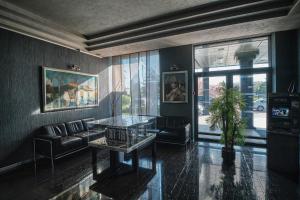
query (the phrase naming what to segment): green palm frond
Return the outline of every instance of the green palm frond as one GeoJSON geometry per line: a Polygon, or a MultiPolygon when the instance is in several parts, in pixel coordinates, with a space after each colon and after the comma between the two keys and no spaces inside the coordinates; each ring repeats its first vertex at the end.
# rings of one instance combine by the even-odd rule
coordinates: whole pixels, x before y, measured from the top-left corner
{"type": "Polygon", "coordinates": [[[214,129],[218,128],[222,130],[221,142],[227,147],[233,148],[233,144],[240,144],[240,145],[244,143],[244,136],[245,122],[241,117],[241,113],[245,106],[245,102],[243,97],[241,93],[238,89],[234,88],[226,88],[224,81],[219,88],[219,96],[214,99],[213,100],[209,108],[210,115],[207,121],[211,124],[210,128],[214,129]]]}

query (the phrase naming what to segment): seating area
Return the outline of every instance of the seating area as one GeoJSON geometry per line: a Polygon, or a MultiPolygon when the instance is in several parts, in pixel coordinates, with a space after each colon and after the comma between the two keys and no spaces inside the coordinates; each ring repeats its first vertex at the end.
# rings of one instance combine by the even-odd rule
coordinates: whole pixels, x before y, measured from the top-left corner
{"type": "Polygon", "coordinates": [[[75,152],[83,149],[88,147],[88,142],[102,137],[104,136],[105,130],[100,130],[90,126],[87,122],[95,120],[94,118],[85,119],[68,122],[48,125],[41,127],[40,133],[36,134],[34,138],[34,158],[37,154],[40,155],[45,156],[51,159],[52,163],[52,168],[54,168],[53,160],[75,152]]]}
{"type": "Polygon", "coordinates": [[[67,0],[44,1],[40,0],[0,0],[0,95],[0,200],[163,200],[295,200],[300,198],[300,0],[100,0],[77,1],[67,0]]]}

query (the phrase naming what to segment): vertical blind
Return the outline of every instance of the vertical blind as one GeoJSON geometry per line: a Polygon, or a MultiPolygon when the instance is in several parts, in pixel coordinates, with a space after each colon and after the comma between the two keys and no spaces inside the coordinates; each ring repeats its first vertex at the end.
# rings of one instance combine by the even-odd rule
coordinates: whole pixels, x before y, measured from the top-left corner
{"type": "Polygon", "coordinates": [[[110,59],[110,70],[109,74],[110,82],[110,93],[111,115],[114,116],[122,114],[145,115],[159,115],[160,91],[160,79],[159,56],[158,50],[153,51],[143,52],[127,55],[115,56],[110,59]]]}

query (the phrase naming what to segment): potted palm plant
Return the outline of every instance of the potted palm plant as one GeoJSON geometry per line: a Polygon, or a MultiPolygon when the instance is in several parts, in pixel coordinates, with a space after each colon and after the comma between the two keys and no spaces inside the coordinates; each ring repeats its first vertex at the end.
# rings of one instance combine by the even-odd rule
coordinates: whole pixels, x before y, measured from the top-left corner
{"type": "Polygon", "coordinates": [[[235,88],[226,88],[225,83],[222,83],[218,89],[219,91],[219,96],[213,99],[212,103],[209,108],[210,116],[207,120],[211,125],[211,128],[214,129],[218,128],[222,130],[221,141],[224,145],[222,149],[222,154],[223,162],[227,164],[232,164],[235,159],[235,155],[234,144],[239,144],[240,145],[244,143],[244,132],[245,124],[241,116],[241,111],[245,108],[245,103],[243,97],[239,90],[235,88]]]}

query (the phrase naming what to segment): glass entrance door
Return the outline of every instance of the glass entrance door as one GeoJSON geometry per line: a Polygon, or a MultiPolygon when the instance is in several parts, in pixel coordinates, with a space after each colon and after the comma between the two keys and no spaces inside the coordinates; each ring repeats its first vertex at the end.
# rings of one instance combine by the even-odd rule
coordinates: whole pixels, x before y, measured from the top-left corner
{"type": "Polygon", "coordinates": [[[263,73],[263,74],[239,75],[233,75],[233,87],[237,88],[242,93],[245,100],[246,105],[245,109],[242,113],[242,117],[243,117],[246,123],[246,131],[245,136],[252,138],[266,138],[266,124],[267,118],[266,120],[267,98],[267,74],[263,73]]]}
{"type": "Polygon", "coordinates": [[[215,140],[219,141],[221,133],[221,129],[211,129],[207,120],[210,115],[209,112],[209,108],[212,102],[219,94],[219,89],[222,84],[224,84],[228,87],[238,89],[243,95],[246,105],[245,109],[242,112],[242,117],[246,123],[246,128],[245,132],[246,142],[260,145],[265,145],[266,133],[266,125],[267,117],[266,113],[267,103],[266,104],[267,96],[267,73],[251,73],[242,75],[236,74],[226,74],[218,76],[196,77],[197,91],[197,108],[198,118],[197,116],[198,124],[198,138],[203,139],[215,140]]]}
{"type": "Polygon", "coordinates": [[[214,98],[216,98],[219,94],[219,88],[222,84],[226,84],[226,76],[216,76],[214,77],[198,77],[197,80],[198,89],[197,93],[197,97],[198,101],[197,100],[198,118],[198,131],[199,133],[215,135],[215,134],[219,134],[222,132],[219,130],[214,130],[210,129],[210,124],[206,121],[209,116],[209,112],[208,110],[210,105],[214,98]]]}
{"type": "Polygon", "coordinates": [[[218,96],[218,88],[220,84],[224,82],[229,89],[235,87],[240,90],[244,97],[247,105],[245,110],[241,112],[243,118],[247,124],[246,135],[246,143],[250,144],[254,144],[258,146],[266,146],[266,100],[267,92],[271,92],[271,84],[272,80],[270,64],[269,51],[270,44],[268,35],[263,37],[249,38],[224,42],[198,45],[194,47],[194,66],[195,84],[196,92],[194,101],[195,110],[198,114],[194,117],[197,121],[195,126],[198,131],[197,138],[204,139],[210,139],[219,142],[221,131],[210,129],[210,124],[208,124],[207,119],[209,116],[208,108],[215,97],[218,96]]]}

